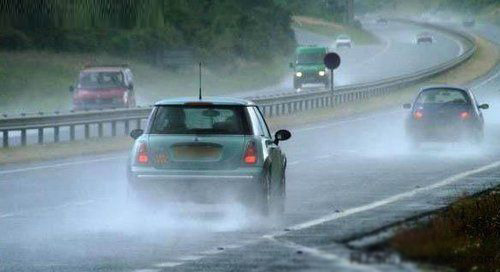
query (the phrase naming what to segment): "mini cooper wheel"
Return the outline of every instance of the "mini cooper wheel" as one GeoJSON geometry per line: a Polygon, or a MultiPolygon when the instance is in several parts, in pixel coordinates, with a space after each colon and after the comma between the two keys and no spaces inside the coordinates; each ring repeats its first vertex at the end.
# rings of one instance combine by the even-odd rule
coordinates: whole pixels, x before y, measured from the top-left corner
{"type": "Polygon", "coordinates": [[[280,184],[273,184],[270,176],[267,174],[263,181],[262,186],[257,194],[255,206],[258,213],[263,216],[280,217],[284,213],[285,207],[285,179],[284,175],[280,184]]]}

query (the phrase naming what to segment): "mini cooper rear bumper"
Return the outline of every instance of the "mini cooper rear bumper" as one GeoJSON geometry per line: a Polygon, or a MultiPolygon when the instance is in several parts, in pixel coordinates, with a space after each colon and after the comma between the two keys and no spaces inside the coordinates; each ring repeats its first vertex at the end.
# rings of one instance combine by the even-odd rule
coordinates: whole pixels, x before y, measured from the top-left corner
{"type": "Polygon", "coordinates": [[[129,188],[148,197],[153,197],[167,199],[193,199],[204,202],[213,202],[231,196],[239,199],[243,199],[249,197],[253,198],[255,193],[262,187],[263,169],[259,167],[243,167],[233,170],[211,170],[201,171],[185,170],[181,171],[177,170],[161,170],[153,168],[143,169],[138,169],[138,167],[133,167],[129,169],[128,178],[129,188]]]}

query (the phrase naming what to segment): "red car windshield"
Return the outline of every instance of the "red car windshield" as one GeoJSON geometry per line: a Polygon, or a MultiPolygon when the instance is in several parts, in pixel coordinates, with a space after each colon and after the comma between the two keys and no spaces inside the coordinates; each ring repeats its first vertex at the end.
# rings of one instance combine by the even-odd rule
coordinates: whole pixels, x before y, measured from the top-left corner
{"type": "Polygon", "coordinates": [[[80,74],[78,88],[93,89],[114,88],[121,87],[125,87],[123,75],[121,72],[81,72],[80,74]]]}

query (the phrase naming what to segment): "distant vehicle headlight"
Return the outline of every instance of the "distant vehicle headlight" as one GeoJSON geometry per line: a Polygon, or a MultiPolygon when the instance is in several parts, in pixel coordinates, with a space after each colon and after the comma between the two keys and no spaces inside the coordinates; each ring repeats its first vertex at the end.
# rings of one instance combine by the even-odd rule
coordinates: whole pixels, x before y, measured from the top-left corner
{"type": "Polygon", "coordinates": [[[319,73],[319,76],[324,76],[325,75],[325,71],[321,70],[323,71],[319,71],[318,75],[319,73]]]}
{"type": "Polygon", "coordinates": [[[303,73],[302,75],[302,72],[296,72],[296,76],[298,77],[302,77],[303,73]]]}

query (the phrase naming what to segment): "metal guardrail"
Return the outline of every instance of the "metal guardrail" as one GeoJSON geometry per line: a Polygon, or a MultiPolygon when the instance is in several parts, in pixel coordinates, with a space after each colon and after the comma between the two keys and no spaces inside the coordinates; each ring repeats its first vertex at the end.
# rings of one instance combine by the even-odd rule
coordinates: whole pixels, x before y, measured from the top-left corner
{"type": "MultiPolygon", "coordinates": [[[[416,24],[448,33],[461,38],[466,50],[459,56],[447,62],[407,75],[390,78],[374,82],[337,87],[333,93],[329,91],[306,91],[299,94],[295,93],[284,93],[267,96],[247,97],[259,105],[264,114],[269,117],[291,114],[312,109],[326,107],[333,107],[339,104],[367,99],[376,96],[380,96],[413,84],[450,69],[468,59],[474,54],[476,47],[473,37],[466,33],[441,26],[416,22],[404,19],[394,19],[394,21],[416,24]]],[[[141,128],[142,120],[147,119],[151,110],[150,106],[145,108],[100,110],[94,111],[45,115],[41,113],[36,115],[25,115],[17,117],[0,116],[0,129],[2,137],[2,146],[5,148],[10,146],[9,139],[9,132],[18,132],[20,137],[20,145],[27,145],[27,131],[36,131],[38,144],[45,143],[44,133],[45,129],[52,129],[54,142],[60,142],[60,127],[69,127],[69,141],[75,140],[75,127],[83,127],[83,139],[89,139],[91,127],[97,127],[97,137],[104,137],[104,124],[109,124],[111,137],[117,136],[117,124],[122,125],[124,134],[128,134],[130,130],[130,124],[135,122],[135,127],[141,128]]]]}

